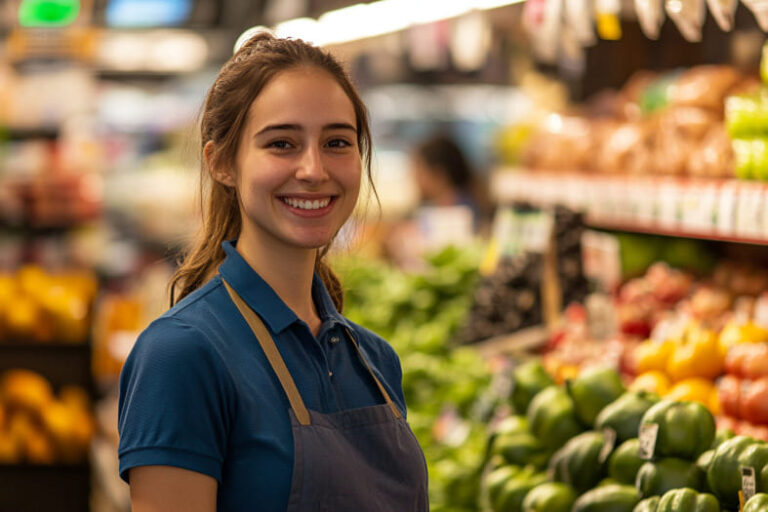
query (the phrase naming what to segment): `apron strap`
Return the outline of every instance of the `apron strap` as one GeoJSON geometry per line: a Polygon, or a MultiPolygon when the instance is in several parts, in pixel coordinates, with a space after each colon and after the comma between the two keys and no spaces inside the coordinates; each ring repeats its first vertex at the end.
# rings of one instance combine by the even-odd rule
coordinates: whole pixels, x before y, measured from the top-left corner
{"type": "Polygon", "coordinates": [[[364,358],[359,346],[354,337],[348,328],[345,328],[350,340],[354,346],[360,359],[369,371],[381,393],[397,419],[401,419],[402,415],[396,405],[392,401],[390,396],[372,370],[366,359],[364,358]]]}
{"type": "Polygon", "coordinates": [[[257,339],[280,382],[286,394],[292,409],[299,423],[304,426],[310,425],[310,416],[286,365],[266,327],[258,316],[226,281],[222,279],[227,291],[240,312],[247,322],[257,339]]]}

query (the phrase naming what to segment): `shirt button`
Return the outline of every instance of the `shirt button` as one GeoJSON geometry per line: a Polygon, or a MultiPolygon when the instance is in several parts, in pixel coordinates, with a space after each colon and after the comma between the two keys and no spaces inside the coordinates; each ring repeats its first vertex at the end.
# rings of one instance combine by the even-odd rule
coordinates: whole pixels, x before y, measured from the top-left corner
{"type": "Polygon", "coordinates": [[[330,342],[335,344],[339,342],[339,337],[337,336],[333,336],[330,338],[330,342]]]}

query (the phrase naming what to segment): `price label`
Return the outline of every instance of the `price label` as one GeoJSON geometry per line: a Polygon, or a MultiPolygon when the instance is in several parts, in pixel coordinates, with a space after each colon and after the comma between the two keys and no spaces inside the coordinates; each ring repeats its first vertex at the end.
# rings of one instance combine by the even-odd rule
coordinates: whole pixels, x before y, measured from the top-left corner
{"type": "Polygon", "coordinates": [[[742,490],[745,502],[749,500],[756,492],[756,488],[755,471],[753,467],[742,466],[741,469],[742,490]]]}
{"type": "Polygon", "coordinates": [[[604,443],[601,450],[599,454],[598,461],[601,464],[605,462],[608,458],[613,450],[614,449],[617,437],[615,429],[610,428],[605,428],[603,431],[604,439],[604,443]]]}
{"type": "Polygon", "coordinates": [[[680,215],[680,210],[682,199],[682,192],[677,184],[673,181],[666,181],[661,183],[659,190],[658,217],[658,223],[660,227],[667,229],[676,229],[679,227],[680,215]]]}
{"type": "Polygon", "coordinates": [[[653,423],[649,424],[641,425],[639,431],[639,447],[638,454],[641,459],[648,460],[652,459],[655,451],[655,446],[658,434],[658,424],[653,423]]]}
{"type": "Polygon", "coordinates": [[[730,236],[735,234],[736,208],[738,201],[738,185],[731,183],[727,183],[720,188],[717,209],[717,233],[724,236],[730,236]]]}

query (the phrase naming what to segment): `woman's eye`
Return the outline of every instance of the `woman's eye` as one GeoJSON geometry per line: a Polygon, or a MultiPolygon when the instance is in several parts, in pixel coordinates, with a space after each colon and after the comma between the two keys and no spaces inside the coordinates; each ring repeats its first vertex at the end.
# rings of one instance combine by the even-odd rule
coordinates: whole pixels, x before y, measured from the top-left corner
{"type": "Polygon", "coordinates": [[[343,139],[334,139],[328,142],[328,146],[332,148],[346,148],[351,146],[351,144],[347,141],[343,139]]]}
{"type": "Polygon", "coordinates": [[[291,143],[286,140],[275,140],[277,141],[270,142],[267,147],[278,149],[290,149],[291,147],[291,143]]]}

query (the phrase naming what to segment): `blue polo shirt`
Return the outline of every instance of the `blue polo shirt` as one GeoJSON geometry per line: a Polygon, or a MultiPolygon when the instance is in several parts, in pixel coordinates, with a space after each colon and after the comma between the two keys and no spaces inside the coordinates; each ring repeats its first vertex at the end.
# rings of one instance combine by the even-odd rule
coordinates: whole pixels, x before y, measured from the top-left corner
{"type": "Polygon", "coordinates": [[[227,256],[217,275],[151,324],[139,337],[124,366],[120,378],[119,417],[119,469],[121,477],[128,482],[128,469],[144,465],[171,465],[210,475],[218,481],[218,511],[286,511],[294,458],[288,399],[250,328],[233,303],[222,282],[222,276],[265,322],[308,409],[326,413],[386,403],[347,337],[345,327],[353,333],[366,360],[404,416],[405,405],[401,384],[401,369],[397,355],[385,340],[339,315],[319,277],[315,275],[311,294],[323,323],[316,338],[309,329],[237,252],[233,241],[222,244],[227,256]]]}

